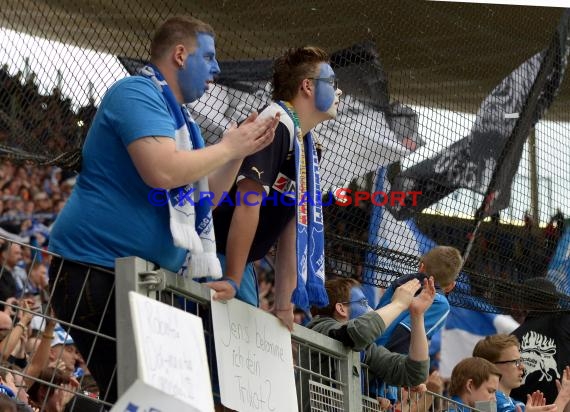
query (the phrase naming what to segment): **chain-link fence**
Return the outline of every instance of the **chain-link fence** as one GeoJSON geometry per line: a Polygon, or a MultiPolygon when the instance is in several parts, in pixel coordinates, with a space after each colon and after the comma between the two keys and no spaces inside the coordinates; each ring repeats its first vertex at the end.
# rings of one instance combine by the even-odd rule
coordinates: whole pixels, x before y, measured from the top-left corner
{"type": "Polygon", "coordinates": [[[150,36],[158,23],[173,14],[190,14],[211,24],[217,32],[216,44],[222,72],[215,87],[192,108],[208,142],[215,142],[230,122],[243,120],[250,111],[264,107],[269,98],[272,60],[289,47],[313,44],[328,50],[343,93],[339,116],[316,129],[324,149],[321,165],[323,189],[339,195],[338,188],[351,188],[353,193],[325,208],[327,272],[362,278],[364,282],[385,287],[395,276],[414,270],[429,238],[440,244],[454,245],[464,252],[472,245],[458,289],[449,296],[454,304],[495,312],[528,301],[551,301],[553,296],[520,284],[532,277],[548,277],[556,285],[562,307],[569,304],[566,220],[570,174],[566,141],[570,133],[569,87],[564,75],[567,61],[568,15],[563,9],[415,1],[351,1],[274,2],[212,1],[114,2],[107,0],[91,0],[78,3],[10,0],[0,10],[1,34],[0,61],[0,147],[4,158],[80,170],[80,149],[103,93],[116,80],[132,73],[147,59],[150,36]],[[409,195],[401,205],[397,194],[418,190],[417,207],[409,195]]]}

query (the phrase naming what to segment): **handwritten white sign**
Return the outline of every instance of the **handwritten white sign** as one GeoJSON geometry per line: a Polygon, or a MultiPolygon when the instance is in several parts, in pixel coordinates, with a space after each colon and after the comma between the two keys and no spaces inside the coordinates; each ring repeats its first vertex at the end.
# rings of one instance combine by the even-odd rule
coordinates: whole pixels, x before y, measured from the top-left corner
{"type": "Polygon", "coordinates": [[[212,310],[213,324],[221,398],[223,405],[229,408],[240,411],[256,411],[285,412],[298,411],[292,354],[291,337],[289,331],[273,316],[235,299],[223,303],[212,300],[212,310]]]}
{"type": "Polygon", "coordinates": [[[206,411],[211,412],[214,408],[205,344],[202,322],[200,318],[191,314],[133,292],[129,292],[129,297],[135,337],[139,372],[139,379],[144,383],[193,407],[196,411],[206,411]]]}

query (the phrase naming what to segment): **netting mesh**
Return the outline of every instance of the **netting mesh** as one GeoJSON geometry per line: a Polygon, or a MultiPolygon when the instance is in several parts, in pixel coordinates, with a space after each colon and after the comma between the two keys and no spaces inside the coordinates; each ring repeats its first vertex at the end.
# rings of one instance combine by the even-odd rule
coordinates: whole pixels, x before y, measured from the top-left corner
{"type": "Polygon", "coordinates": [[[136,1],[87,0],[79,2],[10,0],[1,8],[0,87],[0,148],[2,158],[80,171],[80,149],[101,97],[112,82],[134,72],[147,59],[150,36],[157,24],[170,15],[188,13],[211,24],[217,32],[216,45],[222,71],[217,85],[192,108],[208,142],[214,144],[231,121],[242,121],[250,111],[262,108],[269,101],[272,60],[289,47],[313,44],[328,50],[343,93],[339,117],[316,128],[324,149],[321,167],[323,189],[339,195],[339,187],[353,190],[346,202],[325,207],[327,273],[359,277],[365,282],[384,287],[398,275],[416,270],[420,255],[434,243],[457,246],[462,252],[472,245],[459,285],[449,298],[454,305],[490,311],[527,307],[555,310],[559,307],[545,304],[559,299],[561,307],[570,307],[567,224],[570,177],[568,140],[570,133],[570,83],[564,80],[568,16],[562,9],[393,0],[378,2],[354,1],[263,2],[259,1],[136,1]],[[420,200],[428,202],[422,210],[395,206],[388,208],[396,188],[404,192],[409,182],[425,184],[420,200]],[[477,226],[474,217],[485,197],[505,200],[503,193],[511,194],[503,208],[477,226]],[[548,277],[557,291],[523,285],[527,278],[548,277]],[[489,186],[497,169],[514,175],[511,188],[501,179],[493,192],[489,186]],[[495,105],[482,105],[495,90],[495,105]],[[357,189],[369,193],[368,198],[355,196],[357,189]],[[440,154],[450,153],[444,161],[435,161],[440,154]],[[495,89],[506,79],[509,87],[495,89]],[[549,47],[553,57],[546,63],[549,47]]]}

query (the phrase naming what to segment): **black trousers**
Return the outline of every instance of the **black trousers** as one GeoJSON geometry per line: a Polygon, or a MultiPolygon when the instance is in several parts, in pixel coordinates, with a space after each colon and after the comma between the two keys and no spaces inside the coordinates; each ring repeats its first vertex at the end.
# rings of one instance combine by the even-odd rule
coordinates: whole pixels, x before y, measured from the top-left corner
{"type": "MultiPolygon", "coordinates": [[[[51,303],[57,318],[61,320],[83,328],[116,338],[115,277],[113,268],[98,268],[71,261],[63,260],[54,257],[50,265],[49,275],[50,279],[51,303]],[[101,269],[110,270],[111,274],[101,269]]],[[[69,332],[100,389],[100,399],[114,404],[117,399],[117,382],[115,370],[117,362],[116,341],[97,336],[72,326],[69,332]]]]}

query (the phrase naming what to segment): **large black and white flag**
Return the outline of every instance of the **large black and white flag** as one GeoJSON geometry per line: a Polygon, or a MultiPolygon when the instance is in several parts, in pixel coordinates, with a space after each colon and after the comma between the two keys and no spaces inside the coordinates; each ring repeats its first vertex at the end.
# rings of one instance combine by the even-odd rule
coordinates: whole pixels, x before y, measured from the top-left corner
{"type": "Polygon", "coordinates": [[[479,216],[493,214],[509,205],[512,180],[518,168],[525,141],[532,127],[539,121],[553,101],[560,87],[567,64],[569,45],[568,29],[570,17],[570,10],[565,10],[549,47],[528,59],[500,83],[481,104],[469,135],[451,145],[438,154],[411,167],[397,176],[392,187],[393,192],[422,192],[419,196],[409,196],[403,205],[396,203],[392,206],[387,206],[392,214],[399,220],[407,219],[445,197],[459,188],[466,188],[485,195],[485,202],[479,212],[479,216]]]}
{"type": "MultiPolygon", "coordinates": [[[[325,122],[317,128],[315,134],[322,143],[323,153],[320,166],[321,172],[321,187],[323,191],[333,191],[337,188],[347,187],[350,182],[408,155],[425,142],[418,133],[418,115],[413,109],[398,102],[390,102],[387,76],[382,66],[374,42],[366,41],[331,54],[331,63],[343,92],[342,100],[337,117],[334,121],[325,122]]],[[[260,110],[271,102],[270,80],[273,62],[269,60],[219,61],[221,72],[214,87],[203,98],[189,106],[194,118],[201,128],[203,136],[208,144],[215,143],[232,122],[242,121],[254,110],[260,110]]],[[[119,56],[121,62],[130,74],[134,74],[148,62],[119,56]]]]}

